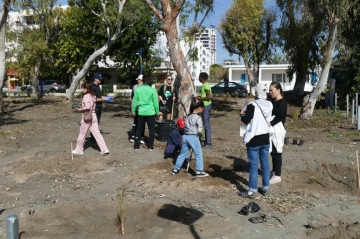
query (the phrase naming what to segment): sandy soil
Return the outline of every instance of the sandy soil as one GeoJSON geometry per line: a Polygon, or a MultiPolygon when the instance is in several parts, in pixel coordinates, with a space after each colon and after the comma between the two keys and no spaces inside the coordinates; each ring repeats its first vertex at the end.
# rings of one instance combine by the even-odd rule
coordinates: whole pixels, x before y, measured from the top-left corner
{"type": "Polygon", "coordinates": [[[174,160],[162,158],[165,143],[156,141],[156,150],[150,153],[144,145],[139,152],[134,152],[132,145],[128,140],[130,125],[129,102],[121,98],[105,105],[100,129],[110,150],[110,155],[100,155],[96,143],[86,142],[84,155],[71,159],[70,143],[75,144],[79,128],[78,122],[80,115],[72,110],[69,105],[63,105],[60,98],[48,96],[36,103],[26,98],[6,98],[4,106],[7,113],[0,118],[0,203],[2,207],[0,225],[0,238],[6,238],[6,217],[11,214],[19,215],[21,238],[66,238],[70,239],[89,238],[218,238],[226,239],[235,238],[360,238],[359,212],[360,208],[359,191],[357,184],[356,153],[359,148],[360,135],[345,117],[336,118],[326,115],[329,111],[323,110],[312,120],[306,123],[294,121],[291,117],[295,107],[289,107],[287,126],[291,144],[294,138],[305,140],[304,146],[289,144],[284,147],[283,182],[271,187],[269,196],[258,195],[255,200],[239,198],[238,191],[247,189],[248,179],[248,166],[245,148],[239,135],[239,123],[238,108],[244,99],[219,99],[215,101],[211,122],[213,130],[213,148],[203,150],[205,168],[211,177],[194,179],[192,168],[188,173],[182,172],[175,176],[170,175],[174,160]],[[125,220],[125,235],[120,236],[117,215],[120,189],[126,186],[126,196],[124,200],[125,220]],[[245,216],[237,213],[253,200],[261,206],[260,212],[245,216]],[[259,224],[250,223],[249,218],[260,214],[267,214],[267,221],[259,224]]]}

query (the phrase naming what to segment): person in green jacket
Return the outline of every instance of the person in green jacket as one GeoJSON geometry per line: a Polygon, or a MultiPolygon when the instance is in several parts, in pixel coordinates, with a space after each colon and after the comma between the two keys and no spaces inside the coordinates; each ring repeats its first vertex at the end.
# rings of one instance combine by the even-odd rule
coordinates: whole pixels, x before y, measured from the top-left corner
{"type": "Polygon", "coordinates": [[[155,128],[155,121],[159,116],[159,112],[158,95],[156,90],[151,87],[151,77],[147,75],[143,77],[143,85],[137,88],[134,94],[132,105],[132,117],[134,118],[136,115],[136,110],[138,107],[138,119],[136,124],[138,125],[135,136],[134,149],[139,150],[141,136],[141,132],[143,131],[145,126],[145,122],[147,123],[149,131],[149,135],[148,150],[153,152],[154,148],[155,128]]]}

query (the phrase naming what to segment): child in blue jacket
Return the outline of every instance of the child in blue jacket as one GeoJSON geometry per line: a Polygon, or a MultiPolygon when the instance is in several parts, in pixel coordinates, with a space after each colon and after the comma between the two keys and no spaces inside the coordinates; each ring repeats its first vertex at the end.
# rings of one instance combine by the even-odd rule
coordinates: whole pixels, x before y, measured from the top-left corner
{"type": "Polygon", "coordinates": [[[181,118],[177,121],[177,124],[173,126],[173,127],[169,135],[165,151],[165,155],[168,156],[174,156],[175,153],[181,150],[182,141],[182,137],[185,126],[185,119],[181,118]]]}

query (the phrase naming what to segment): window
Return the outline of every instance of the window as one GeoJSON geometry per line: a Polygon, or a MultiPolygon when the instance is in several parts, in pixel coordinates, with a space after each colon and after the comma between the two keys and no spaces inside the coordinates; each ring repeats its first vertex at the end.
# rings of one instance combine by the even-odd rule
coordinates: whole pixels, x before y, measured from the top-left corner
{"type": "Polygon", "coordinates": [[[272,74],[272,81],[274,82],[285,83],[286,79],[285,74],[272,74]]]}
{"type": "Polygon", "coordinates": [[[218,88],[224,88],[225,87],[225,83],[220,83],[215,86],[218,88]]]}
{"type": "Polygon", "coordinates": [[[234,83],[230,82],[228,84],[229,89],[230,88],[235,88],[236,86],[234,83]]]}

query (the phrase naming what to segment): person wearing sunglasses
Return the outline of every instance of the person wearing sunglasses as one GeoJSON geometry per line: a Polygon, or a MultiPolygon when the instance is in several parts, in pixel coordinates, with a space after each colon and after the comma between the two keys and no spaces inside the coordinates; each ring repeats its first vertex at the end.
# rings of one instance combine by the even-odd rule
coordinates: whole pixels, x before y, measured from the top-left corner
{"type": "Polygon", "coordinates": [[[176,91],[174,87],[173,79],[171,75],[167,75],[165,79],[164,83],[160,88],[158,94],[160,110],[162,114],[161,116],[160,114],[159,120],[163,120],[163,118],[170,120],[172,119],[172,113],[173,105],[175,101],[178,96],[176,91]]]}

